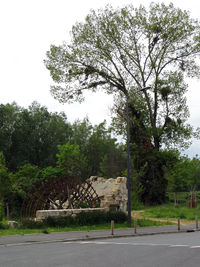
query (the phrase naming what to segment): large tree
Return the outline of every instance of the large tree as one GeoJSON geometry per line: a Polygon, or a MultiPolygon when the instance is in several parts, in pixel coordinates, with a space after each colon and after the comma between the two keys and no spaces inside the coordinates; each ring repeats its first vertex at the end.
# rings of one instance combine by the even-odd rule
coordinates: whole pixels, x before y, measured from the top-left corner
{"type": "Polygon", "coordinates": [[[72,39],[70,44],[63,43],[59,46],[52,45],[45,61],[46,66],[56,84],[51,87],[51,91],[54,97],[62,102],[83,101],[85,90],[95,91],[102,88],[109,94],[115,94],[118,118],[124,120],[124,102],[128,100],[130,119],[131,148],[135,150],[135,166],[139,173],[143,173],[139,180],[144,193],[141,197],[146,203],[164,200],[164,195],[166,187],[166,182],[163,177],[163,163],[158,154],[163,145],[171,147],[175,145],[186,146],[193,132],[191,126],[185,123],[189,115],[185,95],[187,86],[184,80],[186,76],[192,77],[199,76],[200,72],[197,60],[200,50],[200,25],[198,21],[191,18],[188,12],[175,8],[172,4],[168,5],[152,3],[148,10],[142,6],[135,8],[131,5],[122,8],[114,9],[108,5],[104,10],[92,11],[86,18],[85,22],[76,24],[72,29],[71,35],[72,39]],[[148,86],[152,89],[135,94],[137,90],[148,86]],[[162,188],[160,195],[156,191],[162,188]]]}

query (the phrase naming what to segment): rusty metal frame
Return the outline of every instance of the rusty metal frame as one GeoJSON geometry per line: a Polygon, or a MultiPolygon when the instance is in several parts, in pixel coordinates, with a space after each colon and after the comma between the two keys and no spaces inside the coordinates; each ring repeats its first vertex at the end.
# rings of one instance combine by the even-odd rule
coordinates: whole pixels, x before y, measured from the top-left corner
{"type": "Polygon", "coordinates": [[[46,180],[42,181],[38,184],[35,185],[33,189],[29,192],[28,197],[23,203],[21,211],[21,219],[30,218],[35,218],[37,210],[60,209],[67,208],[67,209],[80,208],[84,202],[88,204],[88,207],[94,208],[99,206],[100,202],[100,199],[92,186],[91,182],[87,181],[83,183],[76,177],[59,177],[55,178],[50,178],[46,180]]]}

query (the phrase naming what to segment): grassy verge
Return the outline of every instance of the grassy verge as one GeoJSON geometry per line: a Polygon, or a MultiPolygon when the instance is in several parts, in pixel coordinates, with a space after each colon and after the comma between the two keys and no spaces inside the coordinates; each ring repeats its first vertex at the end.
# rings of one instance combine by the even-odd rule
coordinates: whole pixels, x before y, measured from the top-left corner
{"type": "Polygon", "coordinates": [[[195,216],[199,216],[200,218],[200,207],[194,208],[189,208],[184,204],[176,206],[175,206],[172,204],[166,204],[164,205],[157,206],[151,207],[145,207],[143,211],[139,214],[142,216],[149,218],[163,218],[168,219],[172,218],[176,219],[178,218],[188,220],[195,220],[195,216]]]}
{"type": "MultiPolygon", "coordinates": [[[[97,230],[110,229],[111,225],[107,223],[107,224],[94,225],[90,226],[82,226],[62,227],[47,227],[43,229],[19,229],[21,228],[15,229],[0,229],[0,236],[13,235],[23,235],[28,234],[47,233],[61,232],[80,231],[88,231],[97,230]]],[[[140,227],[156,226],[169,225],[173,223],[165,222],[166,223],[161,222],[157,222],[146,219],[138,219],[137,222],[137,226],[140,227]]],[[[122,223],[120,224],[115,224],[115,229],[123,228],[127,228],[129,227],[128,223],[122,223]]]]}

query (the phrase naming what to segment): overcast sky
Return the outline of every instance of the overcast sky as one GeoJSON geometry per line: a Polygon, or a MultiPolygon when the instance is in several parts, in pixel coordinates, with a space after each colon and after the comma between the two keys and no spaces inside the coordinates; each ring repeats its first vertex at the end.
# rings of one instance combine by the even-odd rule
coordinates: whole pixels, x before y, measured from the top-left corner
{"type": "MultiPolygon", "coordinates": [[[[49,90],[52,83],[50,76],[43,63],[45,55],[51,44],[59,45],[64,41],[70,40],[70,31],[73,25],[78,21],[83,21],[91,9],[97,9],[103,7],[108,3],[115,7],[130,4],[137,6],[141,4],[148,6],[151,1],[147,0],[83,0],[0,0],[0,35],[1,39],[0,46],[0,90],[1,92],[0,103],[6,104],[14,101],[19,105],[25,107],[29,106],[35,100],[47,107],[49,111],[64,111],[71,122],[78,118],[82,119],[87,115],[93,124],[99,123],[106,119],[110,124],[110,113],[109,109],[112,105],[112,97],[102,93],[88,94],[85,102],[81,104],[63,105],[51,97],[49,90]]],[[[200,116],[200,107],[199,103],[200,93],[200,81],[194,80],[195,81],[188,80],[189,88],[187,96],[191,117],[189,121],[194,127],[199,126],[200,116]]],[[[175,0],[169,1],[166,0],[162,1],[154,1],[168,3],[173,2],[176,7],[190,11],[192,17],[199,18],[200,2],[197,0],[175,0]]],[[[199,153],[200,145],[200,141],[195,141],[187,153],[191,156],[199,153]]]]}

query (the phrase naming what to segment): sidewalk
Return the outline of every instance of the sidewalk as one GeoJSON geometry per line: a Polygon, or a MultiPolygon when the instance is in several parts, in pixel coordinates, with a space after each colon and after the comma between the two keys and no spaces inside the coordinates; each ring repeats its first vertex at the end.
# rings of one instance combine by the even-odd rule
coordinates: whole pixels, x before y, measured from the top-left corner
{"type": "Polygon", "coordinates": [[[7,246],[28,244],[45,243],[62,242],[66,242],[83,241],[95,239],[104,239],[109,238],[137,236],[148,235],[160,234],[169,233],[173,233],[186,232],[197,231],[200,229],[195,229],[195,224],[189,225],[182,225],[179,232],[177,225],[162,226],[156,227],[138,227],[136,233],[134,233],[134,228],[118,229],[114,229],[114,235],[111,234],[111,230],[96,230],[88,231],[66,232],[59,233],[41,234],[32,234],[22,235],[4,236],[0,236],[0,246],[7,246]]]}

